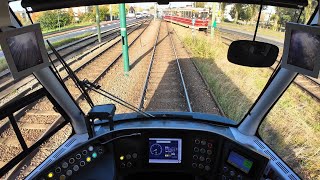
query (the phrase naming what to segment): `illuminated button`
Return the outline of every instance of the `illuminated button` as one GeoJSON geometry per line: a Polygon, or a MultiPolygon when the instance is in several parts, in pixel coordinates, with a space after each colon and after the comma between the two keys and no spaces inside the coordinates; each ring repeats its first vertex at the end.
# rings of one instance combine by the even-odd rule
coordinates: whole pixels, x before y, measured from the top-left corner
{"type": "Polygon", "coordinates": [[[195,144],[200,144],[200,140],[199,139],[195,139],[195,144]]]}
{"type": "Polygon", "coordinates": [[[211,159],[210,158],[206,158],[206,162],[209,163],[211,162],[211,159]]]}
{"type": "Polygon", "coordinates": [[[93,158],[97,158],[97,153],[95,151],[92,155],[93,158]]]}
{"type": "Polygon", "coordinates": [[[205,168],[206,171],[210,171],[211,170],[210,166],[206,165],[205,168]]]}
{"type": "Polygon", "coordinates": [[[66,178],[66,176],[65,175],[61,175],[59,178],[59,180],[65,180],[66,178]]]}
{"type": "Polygon", "coordinates": [[[235,172],[234,171],[230,171],[230,176],[234,176],[235,174],[235,172]]]}
{"type": "Polygon", "coordinates": [[[204,140],[202,140],[201,143],[201,145],[206,145],[207,142],[204,140]]]}
{"type": "Polygon", "coordinates": [[[228,170],[228,169],[225,165],[223,168],[223,172],[227,172],[228,170]]]}
{"type": "Polygon", "coordinates": [[[198,147],[194,147],[194,152],[199,152],[199,148],[198,147]]]}
{"type": "Polygon", "coordinates": [[[49,172],[48,174],[48,178],[52,178],[54,176],[53,172],[49,172]]]}
{"type": "Polygon", "coordinates": [[[69,161],[70,164],[72,164],[76,161],[75,160],[74,158],[70,158],[69,161]]]}
{"type": "Polygon", "coordinates": [[[121,168],[125,168],[125,163],[121,163],[120,166],[121,168]]]}
{"type": "Polygon", "coordinates": [[[203,164],[199,164],[198,168],[199,166],[199,169],[203,169],[204,167],[204,165],[203,164]]]}
{"type": "Polygon", "coordinates": [[[87,157],[86,160],[86,162],[91,162],[91,157],[87,157]]]}
{"type": "Polygon", "coordinates": [[[127,154],[126,156],[126,160],[127,158],[128,160],[131,159],[131,155],[129,154],[127,154]]]}
{"type": "Polygon", "coordinates": [[[130,168],[132,165],[131,161],[130,163],[129,161],[127,164],[127,168],[128,166],[130,168]]]}
{"type": "Polygon", "coordinates": [[[67,170],[66,174],[67,176],[71,176],[73,172],[71,171],[73,170],[67,170]]]}
{"type": "Polygon", "coordinates": [[[207,145],[209,149],[210,148],[211,150],[212,146],[212,143],[208,143],[207,145]]]}
{"type": "Polygon", "coordinates": [[[212,154],[212,150],[207,150],[207,154],[210,155],[212,154]]]}
{"type": "Polygon", "coordinates": [[[83,150],[82,153],[83,155],[87,155],[87,150],[83,150]]]}
{"type": "Polygon", "coordinates": [[[200,156],[199,159],[200,161],[204,161],[206,159],[202,156],[200,156]]]}
{"type": "Polygon", "coordinates": [[[198,159],[198,156],[197,155],[193,155],[193,159],[196,160],[198,159]]]}
{"type": "Polygon", "coordinates": [[[121,161],[124,160],[125,157],[124,156],[120,156],[120,159],[121,161]]]}
{"type": "Polygon", "coordinates": [[[192,163],[192,167],[195,168],[197,167],[197,164],[196,163],[192,163]]]}
{"type": "Polygon", "coordinates": [[[203,147],[202,149],[201,147],[200,152],[204,154],[206,151],[203,147]]]}
{"type": "Polygon", "coordinates": [[[67,167],[68,169],[68,163],[67,162],[63,162],[62,164],[62,168],[66,169],[67,167]]]}
{"type": "Polygon", "coordinates": [[[61,168],[59,167],[58,166],[55,170],[56,173],[60,173],[61,172],[61,168]]]}
{"type": "Polygon", "coordinates": [[[132,156],[132,158],[136,159],[137,157],[137,153],[133,153],[132,156]]]}
{"type": "Polygon", "coordinates": [[[80,164],[80,166],[84,166],[85,165],[85,161],[81,161],[80,164]]]}
{"type": "Polygon", "coordinates": [[[80,170],[79,169],[79,167],[80,166],[77,165],[73,166],[73,170],[76,171],[80,170]]]}
{"type": "Polygon", "coordinates": [[[88,149],[89,151],[93,151],[94,147],[93,149],[93,146],[89,146],[88,149]]]}
{"type": "Polygon", "coordinates": [[[77,154],[76,157],[76,159],[80,159],[81,158],[81,154],[77,154]]]}

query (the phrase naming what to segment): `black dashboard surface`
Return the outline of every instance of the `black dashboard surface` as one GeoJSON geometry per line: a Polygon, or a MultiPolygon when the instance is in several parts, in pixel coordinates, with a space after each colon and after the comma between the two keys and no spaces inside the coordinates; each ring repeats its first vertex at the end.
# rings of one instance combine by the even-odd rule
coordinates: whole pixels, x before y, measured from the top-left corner
{"type": "Polygon", "coordinates": [[[262,175],[268,162],[267,158],[251,149],[240,144],[222,134],[229,128],[220,127],[214,131],[202,130],[201,126],[192,128],[176,128],[170,127],[170,122],[161,122],[167,124],[166,128],[136,128],[126,129],[118,127],[119,130],[117,130],[103,134],[84,143],[78,146],[42,171],[35,179],[138,179],[150,177],[153,179],[215,179],[259,179],[262,175]]]}

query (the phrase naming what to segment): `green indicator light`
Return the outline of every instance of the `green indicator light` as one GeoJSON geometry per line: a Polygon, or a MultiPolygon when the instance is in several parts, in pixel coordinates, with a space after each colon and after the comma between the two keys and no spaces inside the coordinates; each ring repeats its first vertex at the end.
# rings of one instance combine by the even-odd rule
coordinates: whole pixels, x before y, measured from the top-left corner
{"type": "Polygon", "coordinates": [[[248,160],[244,160],[244,161],[243,165],[247,168],[250,169],[252,166],[253,162],[252,162],[248,160]]]}
{"type": "Polygon", "coordinates": [[[93,158],[96,158],[97,157],[97,153],[95,151],[92,155],[93,158]]]}

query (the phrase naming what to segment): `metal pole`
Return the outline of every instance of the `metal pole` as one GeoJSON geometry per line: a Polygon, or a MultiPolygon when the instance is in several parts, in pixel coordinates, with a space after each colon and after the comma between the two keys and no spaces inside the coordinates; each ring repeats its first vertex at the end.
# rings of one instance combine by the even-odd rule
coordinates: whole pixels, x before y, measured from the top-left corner
{"type": "Polygon", "coordinates": [[[96,5],[96,18],[97,28],[98,40],[100,44],[101,42],[101,35],[100,22],[100,18],[99,7],[100,6],[96,5]]]}
{"type": "Polygon", "coordinates": [[[215,17],[216,8],[215,3],[212,3],[212,15],[211,30],[211,36],[213,39],[214,35],[214,31],[215,17]]]}
{"type": "Polygon", "coordinates": [[[121,4],[119,4],[120,18],[120,25],[122,41],[123,56],[124,64],[124,71],[125,73],[129,72],[129,62],[128,45],[127,33],[126,24],[126,19],[125,4],[123,3],[121,4]]]}
{"type": "Polygon", "coordinates": [[[113,21],[112,12],[112,5],[110,3],[109,7],[110,17],[110,21],[113,21]]]}

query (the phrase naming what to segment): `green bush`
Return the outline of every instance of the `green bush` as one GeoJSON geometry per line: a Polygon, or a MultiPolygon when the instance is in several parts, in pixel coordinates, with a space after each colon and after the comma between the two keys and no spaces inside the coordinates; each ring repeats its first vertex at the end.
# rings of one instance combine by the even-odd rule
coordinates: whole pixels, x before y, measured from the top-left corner
{"type": "Polygon", "coordinates": [[[46,11],[39,17],[38,22],[40,22],[41,26],[42,29],[46,30],[51,29],[55,29],[57,28],[66,26],[72,23],[73,17],[67,12],[59,10],[55,10],[51,11],[46,11]]]}

